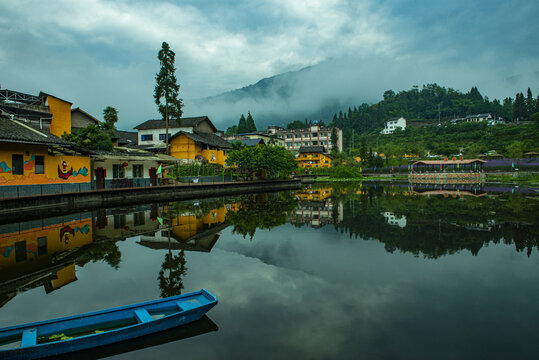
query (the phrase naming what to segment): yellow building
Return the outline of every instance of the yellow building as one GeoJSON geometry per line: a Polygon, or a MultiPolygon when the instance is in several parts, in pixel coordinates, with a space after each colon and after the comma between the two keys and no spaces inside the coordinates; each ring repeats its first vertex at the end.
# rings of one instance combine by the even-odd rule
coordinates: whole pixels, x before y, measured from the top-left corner
{"type": "Polygon", "coordinates": [[[61,137],[64,133],[71,134],[71,109],[72,103],[61,99],[52,95],[42,92],[38,95],[42,100],[44,105],[49,107],[49,111],[52,115],[52,119],[50,125],[50,133],[59,137],[61,137]]]}
{"type": "Polygon", "coordinates": [[[325,153],[323,146],[304,146],[299,149],[299,153],[296,159],[298,162],[298,166],[304,168],[330,168],[332,159],[329,154],[325,153]]]}
{"type": "Polygon", "coordinates": [[[90,190],[90,157],[78,156],[73,152],[68,150],[62,150],[62,146],[68,145],[65,141],[53,135],[39,131],[21,122],[0,117],[0,198],[65,192],[90,190]]]}
{"type": "Polygon", "coordinates": [[[225,151],[232,148],[231,144],[213,133],[192,132],[179,131],[170,138],[170,152],[173,157],[186,160],[197,160],[206,159],[208,163],[225,165],[226,158],[225,151]]]}

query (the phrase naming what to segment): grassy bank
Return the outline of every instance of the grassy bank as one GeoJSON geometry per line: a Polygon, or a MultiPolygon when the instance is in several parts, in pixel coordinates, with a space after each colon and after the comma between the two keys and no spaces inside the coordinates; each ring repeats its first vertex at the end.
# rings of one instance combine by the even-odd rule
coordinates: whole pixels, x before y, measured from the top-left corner
{"type": "Polygon", "coordinates": [[[510,174],[506,173],[496,174],[491,173],[487,174],[487,182],[507,183],[520,185],[533,186],[539,186],[539,173],[525,172],[515,172],[510,174]]]}

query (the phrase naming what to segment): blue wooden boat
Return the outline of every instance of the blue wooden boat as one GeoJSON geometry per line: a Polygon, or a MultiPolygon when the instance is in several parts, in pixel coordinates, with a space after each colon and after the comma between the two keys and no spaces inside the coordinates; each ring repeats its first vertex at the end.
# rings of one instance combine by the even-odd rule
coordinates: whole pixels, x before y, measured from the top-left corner
{"type": "Polygon", "coordinates": [[[56,319],[14,326],[0,329],[0,359],[34,359],[55,356],[97,347],[143,336],[162,331],[198,320],[217,303],[217,298],[207,290],[203,289],[196,292],[115,308],[56,319]]]}

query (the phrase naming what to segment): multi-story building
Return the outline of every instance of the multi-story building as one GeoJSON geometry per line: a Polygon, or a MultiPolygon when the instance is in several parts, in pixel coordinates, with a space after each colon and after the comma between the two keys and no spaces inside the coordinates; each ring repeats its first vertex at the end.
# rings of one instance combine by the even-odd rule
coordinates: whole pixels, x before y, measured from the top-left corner
{"type": "Polygon", "coordinates": [[[385,124],[384,129],[379,133],[384,134],[392,134],[394,133],[396,129],[401,128],[399,129],[405,130],[406,126],[406,119],[402,117],[396,117],[389,119],[385,124]]]}
{"type": "Polygon", "coordinates": [[[329,168],[331,165],[331,157],[325,152],[325,148],[322,146],[304,146],[299,149],[299,153],[296,158],[299,167],[304,168],[329,168]]]}
{"type": "Polygon", "coordinates": [[[285,149],[293,151],[297,151],[304,146],[322,146],[328,149],[333,149],[334,145],[339,152],[343,152],[343,134],[341,129],[334,127],[326,127],[316,124],[304,129],[296,129],[286,130],[276,127],[269,127],[268,130],[269,133],[275,132],[277,134],[281,134],[284,139],[285,149]],[[332,135],[335,130],[336,144],[332,144],[332,135]]]}

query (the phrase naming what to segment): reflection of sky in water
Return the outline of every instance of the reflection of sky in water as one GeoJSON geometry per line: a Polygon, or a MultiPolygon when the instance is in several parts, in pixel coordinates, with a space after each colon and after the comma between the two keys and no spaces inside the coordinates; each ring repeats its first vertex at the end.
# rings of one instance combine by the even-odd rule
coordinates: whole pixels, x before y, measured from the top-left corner
{"type": "MultiPolygon", "coordinates": [[[[534,344],[539,316],[536,305],[539,299],[537,267],[539,257],[516,253],[513,246],[498,244],[484,247],[476,257],[466,251],[432,260],[401,253],[388,254],[377,240],[367,241],[334,231],[332,224],[320,229],[305,227],[299,229],[287,224],[268,231],[258,230],[252,240],[233,234],[230,227],[225,229],[211,253],[186,252],[188,273],[184,280],[185,292],[206,288],[219,297],[219,304],[207,314],[219,327],[220,331],[119,356],[118,358],[266,358],[417,358],[535,358],[534,344]]],[[[89,263],[77,270],[77,281],[45,296],[42,287],[22,293],[0,309],[1,321],[7,325],[122,305],[159,297],[158,274],[167,250],[151,250],[135,244],[137,237],[118,244],[123,255],[118,272],[105,263],[89,263]]]]}

